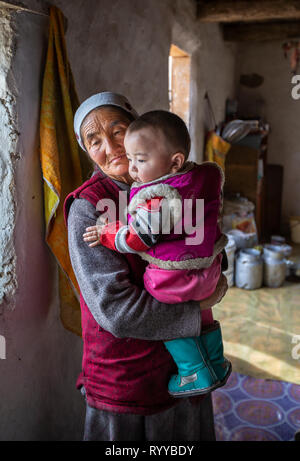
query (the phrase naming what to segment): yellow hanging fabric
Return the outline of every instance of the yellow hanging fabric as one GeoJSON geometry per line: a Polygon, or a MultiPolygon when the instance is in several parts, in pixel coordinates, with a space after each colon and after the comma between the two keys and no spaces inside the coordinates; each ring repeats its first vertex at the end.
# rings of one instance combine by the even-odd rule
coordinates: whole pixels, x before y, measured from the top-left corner
{"type": "Polygon", "coordinates": [[[73,115],[79,105],[72,74],[68,60],[64,35],[64,16],[58,8],[51,6],[50,11],[50,19],[48,47],[45,70],[44,74],[40,120],[40,155],[44,184],[44,210],[46,229],[46,240],[59,265],[59,284],[61,320],[65,328],[81,336],[81,327],[80,308],[78,299],[79,289],[71,264],[68,251],[67,234],[64,222],[63,211],[64,200],[67,195],[82,184],[83,180],[84,161],[75,137],[73,129],[73,115]]]}
{"type": "Polygon", "coordinates": [[[213,131],[210,131],[207,136],[205,148],[205,159],[212,162],[216,162],[225,172],[225,164],[226,156],[231,146],[232,145],[224,140],[213,131]]]}

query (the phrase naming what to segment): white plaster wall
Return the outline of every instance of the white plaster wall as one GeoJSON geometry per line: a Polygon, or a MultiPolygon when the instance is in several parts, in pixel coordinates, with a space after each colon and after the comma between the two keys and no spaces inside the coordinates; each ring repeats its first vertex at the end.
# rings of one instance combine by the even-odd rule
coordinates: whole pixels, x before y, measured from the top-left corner
{"type": "Polygon", "coordinates": [[[225,116],[225,104],[227,98],[234,99],[236,92],[235,76],[236,62],[236,45],[224,42],[219,25],[214,23],[210,24],[202,24],[199,25],[199,32],[201,45],[195,54],[195,62],[193,68],[194,81],[192,90],[197,94],[197,102],[193,112],[195,119],[194,127],[191,132],[194,138],[194,142],[197,149],[197,156],[194,158],[199,161],[203,160],[203,149],[205,138],[205,127],[208,123],[208,107],[204,97],[207,91],[210,100],[215,119],[217,124],[223,121],[225,116]]]}
{"type": "MultiPolygon", "coordinates": [[[[68,51],[80,99],[83,100],[96,92],[105,91],[113,91],[125,94],[140,113],[154,109],[168,109],[168,59],[170,46],[173,42],[192,55],[191,72],[191,124],[190,129],[192,140],[191,159],[202,161],[204,137],[204,126],[206,114],[203,97],[208,90],[217,123],[223,120],[225,111],[225,102],[227,97],[231,98],[235,96],[235,80],[236,48],[234,44],[224,43],[219,24],[203,24],[196,20],[196,2],[191,0],[53,0],[50,2],[61,8],[68,20],[67,41],[68,51]]],[[[22,4],[39,11],[46,12],[48,3],[44,0],[24,0],[22,4]]],[[[7,0],[13,4],[15,0],[7,0]]]]}
{"type": "Polygon", "coordinates": [[[217,24],[204,25],[196,21],[195,1],[189,0],[88,0],[89,9],[86,0],[78,0],[70,2],[66,0],[56,0],[55,4],[61,8],[68,20],[67,41],[68,51],[80,99],[83,100],[94,93],[102,91],[114,91],[126,95],[140,113],[155,109],[169,109],[168,100],[168,59],[171,42],[177,45],[192,55],[191,110],[192,159],[202,160],[204,136],[203,120],[204,116],[204,96],[206,89],[209,92],[217,121],[221,121],[224,116],[226,98],[234,96],[235,46],[224,44],[219,28],[217,24]]]}
{"type": "Polygon", "coordinates": [[[253,106],[260,107],[260,114],[270,123],[271,129],[268,146],[268,162],[283,165],[284,169],[284,179],[282,204],[283,218],[282,232],[289,232],[289,215],[300,215],[300,125],[300,100],[294,100],[291,95],[292,88],[289,61],[284,59],[281,41],[272,41],[270,42],[256,42],[239,45],[237,75],[237,81],[240,74],[257,73],[264,77],[264,83],[256,89],[250,89],[240,86],[239,95],[243,105],[253,112],[253,106]]]}
{"type": "MultiPolygon", "coordinates": [[[[16,47],[12,71],[13,79],[10,83],[10,88],[16,96],[17,127],[19,134],[14,152],[16,192],[15,198],[16,210],[15,236],[14,241],[17,265],[17,291],[12,302],[4,307],[0,320],[0,334],[6,338],[6,359],[0,361],[0,440],[81,440],[82,436],[84,410],[83,400],[80,394],[75,388],[75,382],[80,371],[82,344],[80,339],[62,327],[59,317],[59,307],[56,266],[44,240],[42,180],[38,149],[39,139],[39,115],[42,73],[44,65],[48,19],[40,16],[21,13],[14,16],[14,28],[17,32],[16,47]]],[[[7,165],[8,174],[14,173],[11,166],[7,165]]]]}

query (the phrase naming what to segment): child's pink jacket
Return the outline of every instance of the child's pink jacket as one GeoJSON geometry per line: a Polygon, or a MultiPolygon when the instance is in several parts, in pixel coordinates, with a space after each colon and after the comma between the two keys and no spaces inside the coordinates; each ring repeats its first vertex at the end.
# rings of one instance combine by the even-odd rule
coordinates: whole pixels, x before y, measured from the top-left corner
{"type": "Polygon", "coordinates": [[[172,174],[146,184],[134,184],[131,190],[129,208],[129,225],[125,226],[120,223],[112,223],[103,229],[100,239],[101,243],[110,248],[123,253],[139,253],[141,257],[150,263],[147,267],[144,277],[145,288],[158,300],[170,304],[192,300],[201,300],[207,298],[214,292],[221,273],[221,253],[227,242],[226,236],[221,233],[219,226],[220,213],[222,206],[222,190],[224,179],[223,172],[216,163],[205,162],[200,165],[188,162],[183,172],[172,174]]]}

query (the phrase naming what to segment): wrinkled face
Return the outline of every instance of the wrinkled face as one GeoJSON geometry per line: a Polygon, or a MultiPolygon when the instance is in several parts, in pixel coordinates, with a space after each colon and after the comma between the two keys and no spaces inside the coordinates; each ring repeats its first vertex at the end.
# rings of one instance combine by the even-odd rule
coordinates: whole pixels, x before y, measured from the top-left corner
{"type": "Polygon", "coordinates": [[[129,165],[124,146],[124,139],[126,130],[130,123],[129,119],[123,111],[113,107],[102,107],[92,111],[84,120],[81,126],[81,135],[86,149],[90,157],[101,169],[104,173],[113,178],[130,184],[132,181],[128,173],[128,169],[129,165]]]}
{"type": "Polygon", "coordinates": [[[172,151],[166,139],[161,130],[150,127],[139,129],[138,131],[128,132],[125,137],[124,143],[129,164],[129,174],[135,181],[144,183],[152,181],[172,172],[173,167],[172,158],[173,156],[172,151]]]}

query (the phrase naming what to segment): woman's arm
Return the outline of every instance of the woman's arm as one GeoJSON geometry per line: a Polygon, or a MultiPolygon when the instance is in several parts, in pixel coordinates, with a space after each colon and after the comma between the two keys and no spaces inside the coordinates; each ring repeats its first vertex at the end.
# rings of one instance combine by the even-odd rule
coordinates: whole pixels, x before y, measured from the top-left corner
{"type": "Polygon", "coordinates": [[[182,337],[199,336],[201,329],[201,316],[199,302],[190,302],[170,305],[161,303],[155,299],[144,289],[139,288],[130,281],[130,269],[124,256],[101,246],[90,248],[87,243],[83,241],[82,236],[87,227],[94,225],[97,217],[95,208],[87,201],[83,199],[75,199],[71,207],[68,219],[68,231],[69,249],[72,265],[83,296],[93,316],[99,325],[117,337],[129,337],[152,340],[164,340],[182,337]]]}

